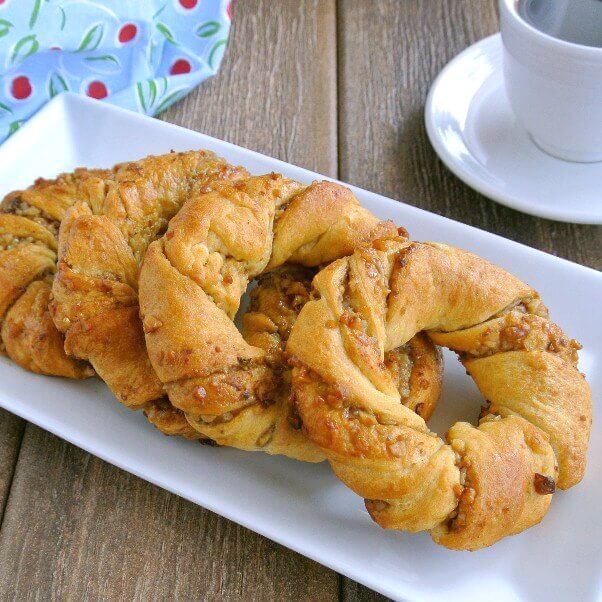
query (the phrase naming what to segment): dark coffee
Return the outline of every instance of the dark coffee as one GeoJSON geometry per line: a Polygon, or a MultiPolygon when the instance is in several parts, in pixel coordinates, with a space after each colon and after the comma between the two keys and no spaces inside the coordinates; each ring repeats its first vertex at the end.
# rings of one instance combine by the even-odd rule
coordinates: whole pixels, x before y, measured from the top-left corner
{"type": "Polygon", "coordinates": [[[518,0],[518,10],[522,18],[537,29],[553,37],[577,44],[594,47],[602,47],[602,0],[518,0]]]}

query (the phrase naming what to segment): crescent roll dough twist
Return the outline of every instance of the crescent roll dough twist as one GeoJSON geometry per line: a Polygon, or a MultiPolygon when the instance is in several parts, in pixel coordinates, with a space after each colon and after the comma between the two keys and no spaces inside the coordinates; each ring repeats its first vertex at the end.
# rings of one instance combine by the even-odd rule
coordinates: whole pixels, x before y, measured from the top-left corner
{"type": "MultiPolygon", "coordinates": [[[[140,273],[140,304],[149,357],[174,406],[183,411],[193,428],[221,444],[287,455],[310,462],[322,459],[321,453],[300,434],[298,418],[292,411],[287,381],[291,378],[281,353],[298,309],[308,297],[307,277],[282,269],[263,282],[252,296],[251,311],[244,316],[242,336],[233,320],[250,279],[290,263],[312,268],[350,253],[357,244],[396,230],[390,222],[383,223],[362,207],[346,187],[324,181],[305,186],[275,174],[237,181],[213,183],[211,191],[192,197],[172,220],[164,237],[150,245],[140,273]]],[[[402,361],[391,355],[391,373],[411,388],[416,382],[423,392],[425,413],[429,412],[439,392],[440,366],[438,355],[431,344],[420,340],[414,344],[416,367],[408,370],[415,378],[401,374],[402,361]]]]}
{"type": "MultiPolygon", "coordinates": [[[[244,169],[231,166],[209,151],[191,151],[150,157],[125,165],[110,178],[96,177],[87,181],[85,202],[72,206],[61,224],[59,236],[58,269],[53,286],[54,303],[51,308],[55,324],[65,337],[65,348],[68,354],[90,363],[120,401],[133,408],[143,408],[151,401],[164,397],[163,387],[150,365],[146,351],[138,307],[138,267],[149,243],[160,233],[195,188],[203,187],[218,179],[236,178],[247,175],[244,169]]],[[[167,416],[158,408],[148,410],[156,425],[164,424],[166,433],[177,431],[174,421],[184,430],[189,430],[182,417],[167,416]]]]}
{"type": "Polygon", "coordinates": [[[203,182],[203,168],[216,169],[216,160],[227,172],[226,164],[211,153],[194,151],[162,157],[151,157],[138,162],[120,164],[109,170],[95,170],[79,169],[50,180],[39,179],[29,189],[8,194],[0,205],[0,318],[1,334],[0,351],[25,368],[39,373],[83,379],[94,374],[89,364],[67,354],[64,348],[64,338],[53,322],[49,309],[57,257],[59,225],[76,203],[83,203],[95,211],[119,220],[124,233],[129,236],[135,253],[139,256],[145,249],[144,238],[157,228],[162,228],[173,213],[174,194],[153,197],[152,190],[163,185],[164,190],[188,182],[196,167],[203,182]]]}
{"type": "Polygon", "coordinates": [[[293,384],[297,406],[306,434],[324,452],[340,479],[365,499],[370,516],[384,528],[414,531],[429,530],[435,541],[453,549],[478,549],[537,524],[547,512],[556,485],[564,489],[577,484],[583,476],[591,419],[591,399],[588,385],[577,369],[577,345],[549,320],[547,312],[534,290],[503,270],[470,253],[446,245],[382,239],[328,266],[314,278],[315,298],[304,306],[291,332],[287,349],[294,361],[293,384]],[[429,430],[422,418],[398,403],[398,395],[382,361],[387,351],[403,344],[423,330],[434,342],[455,350],[488,402],[477,427],[461,421],[447,432],[447,443],[429,430]]]}
{"type": "Polygon", "coordinates": [[[52,281],[56,266],[58,227],[66,212],[84,193],[86,182],[92,177],[110,177],[110,171],[80,169],[70,174],[63,174],[52,180],[39,179],[29,189],[9,193],[0,204],[0,315],[1,335],[0,350],[21,366],[33,372],[75,378],[84,378],[94,373],[87,364],[67,356],[63,348],[63,338],[54,326],[48,310],[52,281]]]}

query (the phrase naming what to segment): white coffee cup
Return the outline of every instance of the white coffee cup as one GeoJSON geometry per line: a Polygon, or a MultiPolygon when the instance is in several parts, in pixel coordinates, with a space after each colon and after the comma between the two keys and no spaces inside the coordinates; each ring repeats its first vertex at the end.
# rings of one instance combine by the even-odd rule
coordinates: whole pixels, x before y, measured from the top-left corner
{"type": "MultiPolygon", "coordinates": [[[[520,0],[500,0],[501,31],[504,48],[503,56],[505,88],[510,103],[517,118],[540,148],[551,155],[568,161],[585,162],[602,161],[602,47],[581,45],[548,35],[527,22],[519,12],[520,0]]],[[[570,3],[565,0],[548,0],[549,4],[563,4],[562,9],[570,8],[570,3]]]]}

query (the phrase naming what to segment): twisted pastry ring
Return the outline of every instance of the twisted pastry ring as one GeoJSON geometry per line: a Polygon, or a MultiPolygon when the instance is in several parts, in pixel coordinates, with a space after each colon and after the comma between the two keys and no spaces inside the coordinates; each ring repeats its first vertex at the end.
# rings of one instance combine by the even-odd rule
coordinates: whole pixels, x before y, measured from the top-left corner
{"type": "Polygon", "coordinates": [[[171,218],[196,187],[207,186],[212,180],[247,176],[246,170],[231,166],[211,152],[201,150],[157,156],[117,165],[109,170],[78,169],[51,180],[38,179],[30,188],[8,194],[0,205],[0,316],[1,334],[0,351],[28,370],[45,374],[84,379],[94,374],[91,364],[122,401],[134,407],[146,407],[150,420],[166,433],[198,437],[180,414],[162,400],[164,392],[148,361],[137,306],[137,282],[138,264],[150,241],[163,231],[171,218]]]}
{"type": "MultiPolygon", "coordinates": [[[[233,168],[207,151],[194,151],[149,158],[134,162],[119,164],[108,170],[77,169],[72,173],[61,174],[54,180],[38,179],[30,188],[9,193],[0,204],[0,320],[1,332],[0,351],[28,370],[45,374],[84,379],[94,373],[89,364],[65,353],[63,336],[55,326],[50,313],[51,290],[56,270],[59,232],[60,225],[76,204],[84,204],[89,212],[106,215],[120,226],[138,260],[155,233],[163,228],[196,182],[205,185],[212,177],[246,176],[245,170],[233,168]]],[[[82,253],[85,258],[92,249],[84,248],[82,253]]]]}
{"type": "MultiPolygon", "coordinates": [[[[173,405],[184,412],[193,428],[218,443],[245,449],[279,453],[307,461],[320,461],[324,456],[301,434],[299,421],[289,401],[290,375],[282,354],[292,323],[309,295],[308,271],[289,267],[288,263],[312,268],[351,253],[357,244],[397,231],[390,222],[381,222],[360,205],[349,189],[334,183],[318,182],[305,186],[275,174],[233,182],[216,182],[206,192],[191,198],[170,222],[166,235],[149,246],[140,273],[140,305],[149,358],[173,405]],[[251,279],[270,271],[252,295],[251,310],[244,316],[242,336],[233,321],[243,295],[251,279]]],[[[424,415],[430,414],[439,392],[441,368],[438,353],[430,342],[420,337],[407,348],[389,356],[391,378],[397,378],[400,389],[409,388],[413,394],[404,397],[421,398],[424,415]]]]}
{"type": "Polygon", "coordinates": [[[454,549],[478,549],[537,524],[547,512],[556,485],[565,490],[582,480],[591,421],[591,398],[588,385],[577,369],[577,345],[552,323],[536,292],[513,276],[473,254],[445,245],[384,238],[328,266],[314,278],[315,298],[304,306],[291,332],[287,348],[293,364],[293,386],[297,407],[307,435],[325,454],[339,478],[364,499],[371,517],[384,528],[412,531],[429,530],[435,542],[454,549]],[[422,418],[398,403],[398,395],[382,363],[384,354],[423,331],[436,343],[454,350],[488,402],[476,427],[459,421],[447,432],[447,443],[429,430],[422,418]]]}
{"type": "Polygon", "coordinates": [[[52,282],[56,268],[59,225],[68,209],[83,195],[86,182],[91,178],[110,178],[113,172],[106,170],[93,170],[79,169],[72,173],[62,174],[53,180],[38,179],[32,186],[25,190],[12,192],[5,197],[0,205],[0,320],[1,330],[0,353],[5,353],[14,361],[26,369],[35,372],[72,378],[86,378],[94,373],[87,364],[67,356],[63,348],[63,338],[55,327],[48,311],[52,282]]]}
{"type": "MultiPolygon", "coordinates": [[[[203,187],[215,180],[242,177],[248,174],[243,168],[231,166],[210,151],[191,151],[150,157],[125,165],[110,178],[93,177],[86,184],[86,195],[67,212],[60,226],[58,252],[58,269],[53,285],[54,300],[51,311],[55,324],[65,338],[65,349],[69,355],[89,362],[121,403],[133,408],[145,408],[148,403],[164,397],[163,387],[152,369],[147,356],[138,309],[138,276],[139,264],[149,243],[164,231],[170,218],[176,213],[196,187],[203,187]]],[[[151,412],[153,416],[165,418],[165,432],[178,430],[168,421],[163,407],[151,412]]]]}

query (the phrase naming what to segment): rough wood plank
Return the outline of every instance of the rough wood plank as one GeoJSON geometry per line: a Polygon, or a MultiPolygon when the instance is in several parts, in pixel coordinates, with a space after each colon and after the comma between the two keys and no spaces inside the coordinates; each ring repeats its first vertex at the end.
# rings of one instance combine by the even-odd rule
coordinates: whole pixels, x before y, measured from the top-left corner
{"type": "MultiPolygon", "coordinates": [[[[148,599],[211,600],[332,600],[338,598],[339,576],[323,567],[253,533],[113,467],[29,424],[26,430],[0,536],[0,599],[148,599]]],[[[271,0],[245,0],[236,6],[230,47],[219,75],[165,115],[166,119],[320,171],[336,175],[336,118],[335,9],[333,0],[279,2],[277,10],[271,0]]]]}
{"type": "Polygon", "coordinates": [[[439,160],[428,141],[423,120],[424,101],[433,79],[447,62],[467,46],[499,29],[495,1],[417,0],[366,2],[362,0],[340,0],[338,17],[339,37],[339,69],[340,177],[355,184],[407,202],[591,267],[602,268],[602,227],[564,224],[532,217],[494,203],[469,188],[449,172],[439,160]]]}
{"type": "MultiPolygon", "coordinates": [[[[427,139],[423,117],[424,104],[430,84],[444,65],[467,46],[499,29],[496,2],[492,0],[381,0],[370,2],[363,0],[339,0],[337,19],[338,32],[339,146],[340,178],[366,188],[509,238],[592,267],[602,268],[602,228],[564,224],[536,218],[509,209],[488,200],[462,183],[440,162],[427,139]]],[[[383,600],[380,596],[345,578],[342,583],[342,598],[346,600],[383,600]]]]}
{"type": "Polygon", "coordinates": [[[284,0],[277,2],[245,0],[237,3],[231,43],[219,74],[172,108],[163,116],[167,120],[327,175],[337,176],[336,40],[334,0],[284,0]]]}
{"type": "Polygon", "coordinates": [[[0,525],[1,525],[5,507],[11,484],[25,426],[25,422],[16,416],[4,410],[0,410],[0,525]]]}

